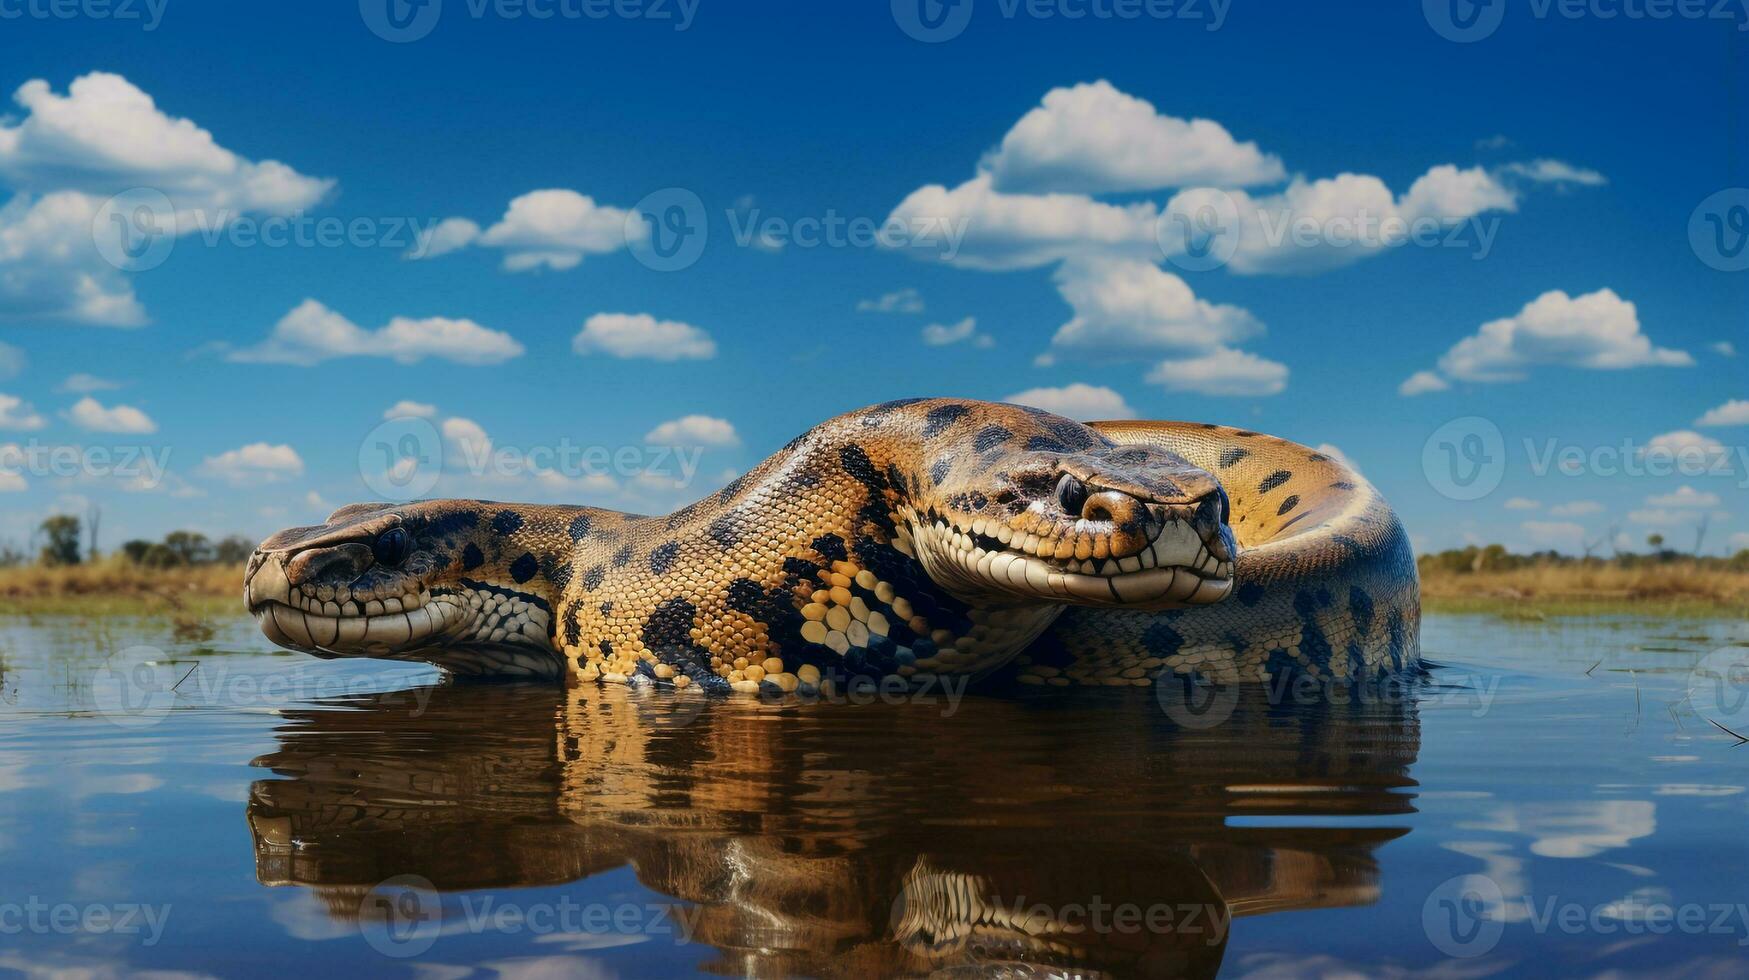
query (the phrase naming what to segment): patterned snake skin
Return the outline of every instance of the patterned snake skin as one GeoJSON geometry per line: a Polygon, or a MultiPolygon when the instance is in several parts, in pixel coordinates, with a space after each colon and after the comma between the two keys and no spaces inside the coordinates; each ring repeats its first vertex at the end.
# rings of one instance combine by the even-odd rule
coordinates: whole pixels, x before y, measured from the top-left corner
{"type": "Polygon", "coordinates": [[[270,640],[320,657],[359,656],[425,661],[460,675],[540,677],[803,697],[871,685],[914,690],[1002,674],[1033,685],[1147,685],[1164,676],[1259,680],[1284,674],[1352,680],[1411,665],[1418,659],[1418,584],[1407,540],[1391,509],[1363,479],[1334,459],[1289,442],[1221,426],[1157,422],[1080,423],[1024,407],[950,399],[888,402],[820,423],[722,491],[661,518],[591,508],[451,500],[344,506],[322,526],[290,528],[261,543],[245,571],[245,600],[270,640]]]}

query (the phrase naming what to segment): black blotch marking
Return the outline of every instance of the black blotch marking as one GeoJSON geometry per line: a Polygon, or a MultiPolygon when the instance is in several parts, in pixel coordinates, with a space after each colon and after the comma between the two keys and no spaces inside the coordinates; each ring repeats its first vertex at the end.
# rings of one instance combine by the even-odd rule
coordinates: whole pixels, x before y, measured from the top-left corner
{"type": "Polygon", "coordinates": [[[903,491],[909,484],[914,491],[916,489],[914,480],[908,481],[905,474],[896,463],[889,463],[885,472],[887,482],[893,489],[903,491]]]}
{"type": "Polygon", "coordinates": [[[1286,514],[1295,508],[1299,502],[1299,497],[1296,495],[1291,495],[1285,498],[1277,512],[1277,516],[1281,516],[1286,514]]]}
{"type": "Polygon", "coordinates": [[[536,558],[530,553],[526,552],[511,563],[508,570],[513,580],[519,584],[525,583],[539,571],[539,564],[536,558]]]}
{"type": "Polygon", "coordinates": [[[828,561],[843,561],[849,556],[846,544],[841,536],[834,534],[827,534],[816,538],[811,543],[810,547],[828,561]]]}
{"type": "Polygon", "coordinates": [[[650,614],[641,632],[641,639],[645,648],[664,661],[689,656],[695,657],[702,652],[690,635],[695,623],[696,607],[684,598],[675,597],[663,601],[650,614]]]}
{"type": "Polygon", "coordinates": [[[543,562],[543,571],[547,578],[555,584],[561,592],[567,587],[573,575],[573,566],[568,562],[543,562]]]}
{"type": "Polygon", "coordinates": [[[739,522],[735,513],[729,513],[721,516],[711,522],[707,529],[708,536],[721,547],[726,550],[734,547],[741,541],[739,522]]]}
{"type": "Polygon", "coordinates": [[[1167,623],[1156,621],[1147,627],[1142,636],[1142,644],[1151,655],[1164,658],[1177,654],[1184,642],[1184,637],[1167,623]]]}
{"type": "Polygon", "coordinates": [[[603,639],[599,642],[598,647],[604,656],[611,656],[613,652],[613,648],[610,640],[603,639]]]}
{"type": "Polygon", "coordinates": [[[930,476],[932,483],[937,485],[941,484],[951,470],[951,461],[944,459],[938,461],[931,465],[930,470],[930,476]]]}
{"type": "Polygon", "coordinates": [[[1279,526],[1278,531],[1287,529],[1302,520],[1311,515],[1311,511],[1306,511],[1298,514],[1284,522],[1279,526]]]}
{"type": "Polygon", "coordinates": [[[574,603],[567,608],[565,613],[564,630],[567,646],[576,646],[580,641],[580,624],[578,618],[580,611],[580,604],[574,603]]]}
{"type": "Polygon", "coordinates": [[[1235,598],[1246,607],[1254,606],[1265,597],[1266,589],[1258,583],[1252,582],[1247,582],[1239,585],[1235,593],[1235,598]]]}
{"type": "Polygon", "coordinates": [[[587,569],[582,580],[582,585],[585,591],[592,591],[601,585],[605,576],[605,567],[601,564],[596,564],[587,569]]]}
{"type": "Polygon", "coordinates": [[[491,526],[494,532],[502,536],[508,536],[517,532],[524,526],[524,518],[512,510],[500,510],[494,517],[491,526]]]}
{"type": "Polygon", "coordinates": [[[732,611],[752,614],[765,598],[765,591],[757,582],[744,577],[733,580],[728,586],[726,598],[726,607],[732,611]]]}
{"type": "Polygon", "coordinates": [[[1279,487],[1292,478],[1292,472],[1285,470],[1278,470],[1266,476],[1259,486],[1259,493],[1267,493],[1279,487]]]}
{"type": "Polygon", "coordinates": [[[926,414],[923,434],[926,439],[936,437],[953,424],[969,414],[969,410],[965,405],[949,404],[930,409],[926,414]]]}
{"type": "Polygon", "coordinates": [[[1374,614],[1374,603],[1369,594],[1359,586],[1351,586],[1349,596],[1350,611],[1356,625],[1357,635],[1363,638],[1370,632],[1374,614]]]}
{"type": "Polygon", "coordinates": [[[652,572],[658,576],[665,575],[672,567],[679,553],[680,549],[678,542],[670,541],[656,547],[650,553],[648,563],[652,572]]]}
{"type": "Polygon", "coordinates": [[[1308,455],[1308,460],[1315,462],[1323,462],[1328,461],[1329,457],[1325,454],[1318,452],[1313,452],[1308,455]]]}
{"type": "Polygon", "coordinates": [[[462,554],[462,566],[464,571],[470,571],[479,567],[484,564],[485,559],[483,554],[476,544],[470,542],[464,548],[462,554]]]}
{"type": "Polygon", "coordinates": [[[1060,453],[1068,451],[1068,447],[1059,439],[1049,436],[1034,435],[1029,438],[1026,444],[1027,451],[1056,452],[1060,453]]]}
{"type": "Polygon", "coordinates": [[[869,412],[876,414],[887,414],[895,410],[927,400],[928,399],[920,398],[905,398],[886,401],[870,407],[869,412]]]}
{"type": "Polygon", "coordinates": [[[479,520],[478,513],[471,511],[458,511],[434,518],[424,523],[420,530],[426,535],[437,537],[449,535],[461,530],[477,527],[479,520]]]}
{"type": "Polygon", "coordinates": [[[852,443],[840,448],[839,454],[840,462],[847,474],[877,493],[885,488],[887,484],[884,476],[877,470],[868,456],[861,446],[852,443]]]}
{"type": "Polygon", "coordinates": [[[1239,447],[1232,447],[1222,451],[1218,461],[1220,468],[1228,468],[1245,458],[1249,455],[1249,451],[1239,447]]]}
{"type": "Polygon", "coordinates": [[[598,608],[601,614],[605,616],[611,614],[615,603],[611,600],[601,602],[598,608]]]}
{"type": "Polygon", "coordinates": [[[588,534],[592,527],[592,520],[589,514],[580,514],[573,518],[568,527],[569,536],[574,543],[580,541],[588,534]]]}
{"type": "Polygon", "coordinates": [[[1315,615],[1317,610],[1329,604],[1332,598],[1325,589],[1305,589],[1297,592],[1293,601],[1294,610],[1301,622],[1302,633],[1299,651],[1315,666],[1328,668],[1334,652],[1333,647],[1317,622],[1315,615]]]}
{"type": "Polygon", "coordinates": [[[615,568],[623,568],[629,564],[634,554],[632,546],[628,544],[619,549],[613,556],[611,560],[615,568]]]}
{"type": "Polygon", "coordinates": [[[973,443],[975,451],[979,453],[984,453],[1000,446],[1013,438],[1013,433],[1004,426],[992,424],[983,428],[975,435],[973,443]]]}
{"type": "Polygon", "coordinates": [[[1259,433],[1247,430],[1235,430],[1233,433],[1234,436],[1248,438],[1259,436],[1259,433]]]}
{"type": "Polygon", "coordinates": [[[1348,481],[1338,481],[1331,484],[1331,488],[1347,491],[1351,491],[1356,489],[1356,485],[1348,481]]]}

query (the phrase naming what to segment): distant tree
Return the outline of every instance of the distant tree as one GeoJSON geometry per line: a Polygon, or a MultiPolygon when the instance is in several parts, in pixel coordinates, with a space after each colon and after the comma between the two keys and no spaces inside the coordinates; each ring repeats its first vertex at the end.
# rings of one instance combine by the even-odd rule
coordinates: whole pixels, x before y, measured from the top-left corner
{"type": "Polygon", "coordinates": [[[247,561],[254,549],[254,543],[249,539],[239,535],[232,535],[221,540],[213,547],[213,562],[225,564],[240,564],[247,561]]]}
{"type": "Polygon", "coordinates": [[[180,530],[165,535],[164,546],[176,554],[182,564],[201,564],[212,560],[212,547],[207,537],[199,532],[180,530]]]}
{"type": "Polygon", "coordinates": [[[1662,534],[1657,533],[1653,533],[1648,536],[1647,541],[1648,545],[1655,550],[1661,550],[1665,540],[1662,534]]]}
{"type": "Polygon", "coordinates": [[[78,517],[70,515],[55,515],[44,520],[38,527],[44,542],[41,553],[41,561],[48,565],[77,565],[81,559],[81,522],[78,517]]]}
{"type": "Polygon", "coordinates": [[[155,543],[142,539],[131,539],[123,543],[121,547],[122,554],[130,561],[137,564],[142,562],[147,552],[153,547],[155,543]]]}
{"type": "Polygon", "coordinates": [[[180,553],[163,543],[151,543],[140,558],[140,564],[146,567],[159,569],[179,566],[187,563],[180,553]]]}

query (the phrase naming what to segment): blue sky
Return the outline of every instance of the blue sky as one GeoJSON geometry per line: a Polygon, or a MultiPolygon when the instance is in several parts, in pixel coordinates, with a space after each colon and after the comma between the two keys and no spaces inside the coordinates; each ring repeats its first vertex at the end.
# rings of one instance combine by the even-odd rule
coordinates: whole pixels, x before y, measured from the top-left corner
{"type": "Polygon", "coordinates": [[[1627,547],[1658,531],[1685,548],[1704,517],[1709,551],[1749,547],[1749,374],[1749,277],[1736,250],[1749,209],[1744,63],[1749,18],[1628,17],[1613,0],[1576,7],[1498,0],[1492,33],[1459,43],[1441,5],[1177,4],[1134,18],[1064,15],[1112,5],[972,0],[957,35],[928,44],[905,33],[900,4],[628,4],[640,17],[586,17],[581,3],[442,0],[394,44],[375,4],[257,6],[180,0],[69,9],[0,4],[0,149],[0,537],[22,544],[45,513],[102,505],[106,545],[179,527],[259,535],[383,489],[359,448],[400,402],[429,417],[392,429],[445,449],[431,493],[582,502],[657,512],[707,492],[822,417],[894,396],[1029,397],[1068,412],[1225,421],[1340,450],[1394,501],[1423,549],[1482,542],[1573,550],[1616,529],[1627,547]],[[679,208],[697,256],[676,270],[638,215],[679,208]],[[1421,231],[1427,244],[1341,245],[1353,219],[1421,231]],[[168,460],[167,476],[85,465],[89,447],[168,460]],[[891,221],[885,242],[813,241],[814,225],[869,229],[891,221]],[[116,212],[148,229],[141,261],[117,252],[116,212]],[[566,450],[630,448],[626,466],[567,466],[566,450]],[[512,464],[470,473],[462,460],[486,440],[512,464]],[[1218,229],[1209,261],[1176,228],[1218,229]],[[1557,449],[1578,460],[1573,476],[1538,461],[1557,449]],[[58,446],[82,453],[72,470],[46,462],[58,446]],[[285,231],[312,237],[276,247],[251,239],[285,231]]]}

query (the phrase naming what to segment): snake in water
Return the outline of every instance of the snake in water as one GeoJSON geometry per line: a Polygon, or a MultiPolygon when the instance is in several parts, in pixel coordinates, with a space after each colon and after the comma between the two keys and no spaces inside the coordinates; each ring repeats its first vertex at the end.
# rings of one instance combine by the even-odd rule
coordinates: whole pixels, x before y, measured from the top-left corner
{"type": "Polygon", "coordinates": [[[868,682],[909,687],[998,676],[1033,685],[1145,686],[1168,676],[1234,682],[1305,676],[1332,681],[1362,680],[1418,662],[1419,595],[1415,561],[1399,520],[1375,489],[1340,459],[1285,440],[1215,424],[1139,421],[1081,423],[1029,407],[954,399],[910,399],[879,404],[822,422],[717,493],[662,517],[592,508],[447,499],[341,507],[321,526],[287,528],[261,543],[245,569],[245,603],[275,643],[323,657],[361,656],[428,662],[457,675],[531,677],[802,696],[868,682]]]}

